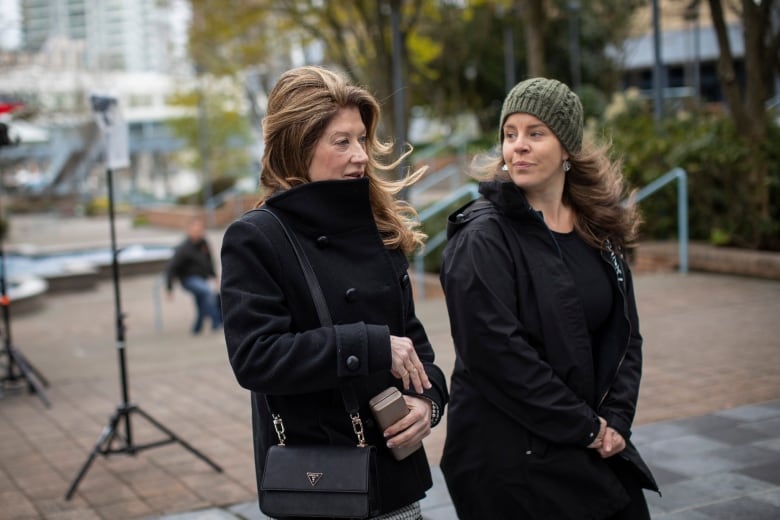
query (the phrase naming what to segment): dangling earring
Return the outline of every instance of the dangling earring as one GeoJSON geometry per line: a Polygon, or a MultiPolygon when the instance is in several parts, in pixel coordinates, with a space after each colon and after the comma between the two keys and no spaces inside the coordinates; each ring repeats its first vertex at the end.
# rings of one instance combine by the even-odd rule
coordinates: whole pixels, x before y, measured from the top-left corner
{"type": "Polygon", "coordinates": [[[562,164],[563,170],[565,172],[569,172],[571,169],[571,164],[569,160],[567,159],[565,159],[562,164]]]}
{"type": "Polygon", "coordinates": [[[506,163],[504,163],[501,168],[502,171],[508,171],[508,167],[506,163]]]}

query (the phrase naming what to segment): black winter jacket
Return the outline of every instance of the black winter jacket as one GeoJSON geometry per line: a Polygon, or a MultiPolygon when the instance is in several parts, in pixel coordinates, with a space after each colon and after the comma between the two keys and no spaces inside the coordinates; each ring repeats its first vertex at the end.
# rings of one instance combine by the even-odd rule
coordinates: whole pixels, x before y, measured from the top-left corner
{"type": "Polygon", "coordinates": [[[644,488],[657,489],[653,477],[629,439],[636,405],[641,373],[641,340],[630,271],[617,251],[602,254],[609,267],[616,302],[600,344],[592,346],[583,309],[571,275],[563,262],[557,242],[540,215],[531,208],[520,189],[511,182],[492,181],[480,184],[481,200],[451,216],[441,274],[457,356],[452,381],[447,436],[441,467],[461,519],[506,518],[563,519],[605,518],[625,506],[629,498],[609,465],[627,461],[644,488]],[[599,414],[627,440],[627,448],[612,461],[602,460],[595,450],[587,448],[599,431],[599,414]]]}
{"type": "Polygon", "coordinates": [[[356,444],[356,439],[338,387],[345,380],[355,384],[368,443],[376,446],[382,512],[392,511],[422,498],[433,483],[424,449],[398,463],[393,459],[367,405],[369,399],[391,385],[401,388],[400,382],[391,375],[390,335],[411,337],[433,387],[424,393],[443,410],[448,398],[445,376],[434,363],[434,354],[423,327],[415,314],[406,258],[399,250],[388,250],[382,242],[369,205],[368,179],[310,182],[270,197],[264,205],[284,221],[288,229],[298,238],[315,271],[327,301],[334,326],[321,327],[310,294],[292,249],[274,217],[262,211],[250,211],[227,228],[222,245],[222,294],[225,334],[230,362],[240,385],[252,391],[252,412],[257,480],[259,486],[267,448],[277,442],[264,397],[272,394],[271,404],[284,420],[288,444],[356,444]]]}

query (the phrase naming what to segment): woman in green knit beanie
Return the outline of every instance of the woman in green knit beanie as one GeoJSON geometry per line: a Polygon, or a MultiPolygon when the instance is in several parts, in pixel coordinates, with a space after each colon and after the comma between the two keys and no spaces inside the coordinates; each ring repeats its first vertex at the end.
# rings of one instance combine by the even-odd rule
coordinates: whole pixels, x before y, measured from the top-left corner
{"type": "Polygon", "coordinates": [[[449,240],[443,255],[441,274],[456,352],[445,446],[441,466],[459,519],[580,519],[649,520],[643,488],[657,490],[655,479],[630,440],[641,375],[642,344],[630,270],[623,249],[634,238],[638,222],[634,207],[623,205],[624,193],[620,164],[610,161],[607,147],[583,142],[583,108],[579,97],[560,81],[536,77],[517,84],[505,98],[499,123],[500,157],[488,161],[479,190],[482,197],[451,215],[448,227],[449,240]]]}

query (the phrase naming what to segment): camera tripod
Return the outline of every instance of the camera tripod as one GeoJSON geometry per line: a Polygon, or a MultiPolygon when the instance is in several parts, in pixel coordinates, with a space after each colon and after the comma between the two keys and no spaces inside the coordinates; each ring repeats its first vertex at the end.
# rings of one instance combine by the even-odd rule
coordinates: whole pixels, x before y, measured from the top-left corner
{"type": "Polygon", "coordinates": [[[140,451],[173,443],[177,443],[202,460],[218,472],[222,473],[222,468],[182,439],[135,404],[130,402],[126,365],[124,314],[121,307],[118,258],[114,220],[114,206],[112,170],[107,168],[108,209],[110,225],[116,333],[119,369],[122,397],[122,401],[103,430],[90,454],[66,492],[65,499],[70,500],[80,482],[98,454],[105,456],[116,454],[135,455],[140,451]],[[145,444],[135,444],[133,438],[131,420],[134,414],[139,415],[167,436],[163,439],[145,444]]]}
{"type": "MultiPolygon", "coordinates": [[[[7,359],[5,374],[0,379],[0,397],[4,394],[7,384],[14,386],[21,382],[26,382],[29,391],[37,394],[46,406],[51,407],[43,387],[48,386],[48,382],[41,374],[25,357],[21,352],[14,347],[11,334],[10,306],[11,302],[7,292],[5,260],[2,231],[0,231],[0,306],[2,310],[4,345],[4,353],[7,359]]],[[[13,143],[7,138],[7,128],[0,127],[0,147],[9,146],[13,143]]],[[[0,209],[0,217],[3,213],[0,209]]]]}
{"type": "Polygon", "coordinates": [[[26,382],[29,391],[37,394],[46,407],[50,407],[50,403],[43,388],[49,383],[34,366],[30,364],[23,354],[15,348],[12,341],[10,323],[10,299],[7,293],[5,270],[5,262],[2,243],[0,239],[0,305],[2,309],[4,345],[4,352],[7,358],[7,363],[5,373],[0,380],[2,384],[0,391],[4,394],[7,383],[14,385],[20,382],[26,382]]]}

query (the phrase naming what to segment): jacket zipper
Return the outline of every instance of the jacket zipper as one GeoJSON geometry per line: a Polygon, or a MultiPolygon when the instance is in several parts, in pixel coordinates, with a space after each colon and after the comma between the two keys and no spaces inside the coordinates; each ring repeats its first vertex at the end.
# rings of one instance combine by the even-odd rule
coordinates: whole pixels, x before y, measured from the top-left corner
{"type": "Polygon", "coordinates": [[[551,239],[556,248],[556,250],[560,259],[563,260],[563,254],[558,241],[552,231],[546,223],[541,213],[535,210],[530,206],[528,206],[528,210],[532,217],[532,218],[536,220],[544,227],[551,239]]]}
{"type": "MultiPolygon", "coordinates": [[[[624,349],[609,386],[598,402],[597,409],[599,409],[609,394],[609,389],[616,379],[618,374],[627,354],[632,328],[627,309],[627,300],[624,288],[625,279],[625,275],[609,240],[607,240],[606,245],[610,253],[610,259],[608,260],[602,256],[602,260],[608,263],[614,269],[618,283],[619,291],[623,304],[623,316],[627,323],[629,332],[628,337],[624,349]]],[[[532,215],[547,231],[555,247],[560,258],[563,259],[563,255],[558,242],[555,236],[540,214],[530,206],[528,210],[532,215]]]]}
{"type": "Polygon", "coordinates": [[[627,323],[628,327],[628,336],[621,357],[611,380],[610,384],[598,403],[597,410],[601,407],[608,395],[611,387],[618,375],[627,354],[628,348],[630,341],[632,330],[631,320],[629,319],[627,307],[628,303],[624,288],[625,280],[624,272],[620,265],[616,255],[609,240],[605,243],[609,251],[610,256],[609,260],[602,255],[602,260],[608,263],[614,269],[618,282],[619,291],[623,304],[623,316],[627,323]]]}

